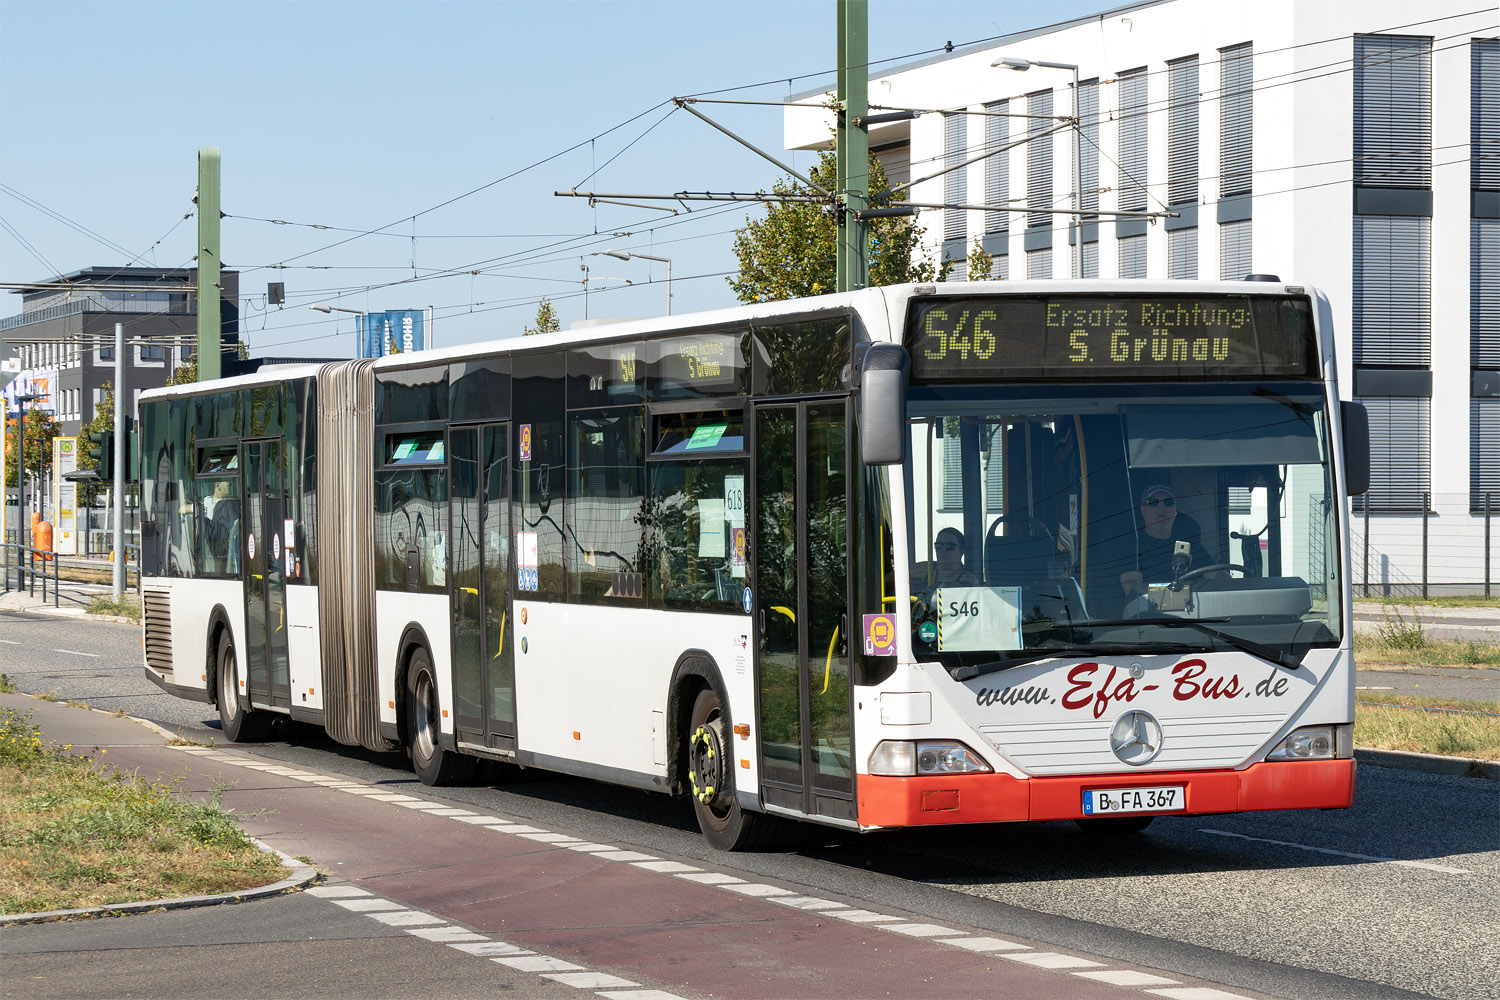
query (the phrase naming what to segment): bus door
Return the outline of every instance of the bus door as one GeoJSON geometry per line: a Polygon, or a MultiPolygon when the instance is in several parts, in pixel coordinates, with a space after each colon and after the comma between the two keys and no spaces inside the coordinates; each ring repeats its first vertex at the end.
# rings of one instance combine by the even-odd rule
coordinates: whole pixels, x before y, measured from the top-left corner
{"type": "Polygon", "coordinates": [[[451,606],[454,612],[452,642],[455,725],[460,741],[494,749],[514,750],[516,745],[515,688],[511,617],[508,440],[508,423],[450,427],[448,441],[451,481],[450,524],[451,606]]]}
{"type": "Polygon", "coordinates": [[[246,517],[244,540],[244,578],[246,638],[244,661],[250,698],[254,703],[290,706],[284,564],[288,539],[286,533],[282,443],[278,438],[244,442],[244,461],[246,517]]]}
{"type": "Polygon", "coordinates": [[[817,815],[854,819],[849,634],[846,399],[756,405],[754,431],[754,577],[762,796],[765,803],[817,815]]]}

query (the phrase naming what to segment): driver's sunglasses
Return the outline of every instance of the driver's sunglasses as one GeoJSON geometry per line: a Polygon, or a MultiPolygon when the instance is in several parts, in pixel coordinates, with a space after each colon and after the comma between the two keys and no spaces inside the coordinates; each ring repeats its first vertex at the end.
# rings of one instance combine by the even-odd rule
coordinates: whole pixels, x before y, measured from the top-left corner
{"type": "Polygon", "coordinates": [[[1159,505],[1164,505],[1170,507],[1175,507],[1175,498],[1165,497],[1167,498],[1155,498],[1149,499],[1144,502],[1146,506],[1155,507],[1159,505]]]}
{"type": "Polygon", "coordinates": [[[940,551],[950,551],[957,550],[960,546],[956,543],[934,543],[934,549],[940,551]]]}

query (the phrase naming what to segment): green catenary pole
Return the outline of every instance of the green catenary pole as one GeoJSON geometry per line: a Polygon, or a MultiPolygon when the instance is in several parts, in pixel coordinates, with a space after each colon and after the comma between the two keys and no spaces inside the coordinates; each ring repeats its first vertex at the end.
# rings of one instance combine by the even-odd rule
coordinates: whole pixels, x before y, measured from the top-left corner
{"type": "Polygon", "coordinates": [[[869,199],[868,136],[862,120],[868,113],[868,0],[835,0],[837,7],[837,38],[836,189],[841,205],[837,246],[837,290],[843,292],[867,287],[868,273],[866,223],[857,216],[867,208],[869,199]]]}
{"type": "Polygon", "coordinates": [[[220,205],[220,150],[216,148],[200,148],[198,152],[198,181],[197,208],[198,217],[197,320],[197,381],[217,380],[221,375],[221,310],[220,205]]]}

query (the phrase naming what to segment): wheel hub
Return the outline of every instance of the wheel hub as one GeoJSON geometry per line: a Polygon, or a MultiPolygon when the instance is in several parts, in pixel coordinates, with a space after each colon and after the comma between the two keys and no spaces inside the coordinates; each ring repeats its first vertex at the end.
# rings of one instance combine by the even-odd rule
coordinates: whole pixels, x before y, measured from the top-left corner
{"type": "Polygon", "coordinates": [[[690,763],[689,778],[694,798],[705,806],[712,804],[723,786],[723,752],[717,731],[708,725],[701,725],[692,734],[690,740],[690,763]]]}

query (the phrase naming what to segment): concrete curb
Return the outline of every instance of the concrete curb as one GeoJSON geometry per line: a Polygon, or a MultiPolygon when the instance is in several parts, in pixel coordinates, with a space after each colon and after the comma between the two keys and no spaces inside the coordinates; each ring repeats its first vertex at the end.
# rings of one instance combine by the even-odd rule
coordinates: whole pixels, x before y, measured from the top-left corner
{"type": "Polygon", "coordinates": [[[66,909],[35,913],[0,916],[0,927],[65,920],[237,903],[258,899],[302,889],[320,877],[315,868],[301,863],[255,838],[251,838],[256,845],[278,856],[293,871],[289,877],[268,885],[226,893],[66,909]]]}
{"type": "Polygon", "coordinates": [[[1500,763],[1470,758],[1378,749],[1356,748],[1353,754],[1358,762],[1375,766],[1418,771],[1434,774],[1472,777],[1500,781],[1500,763]]]}

